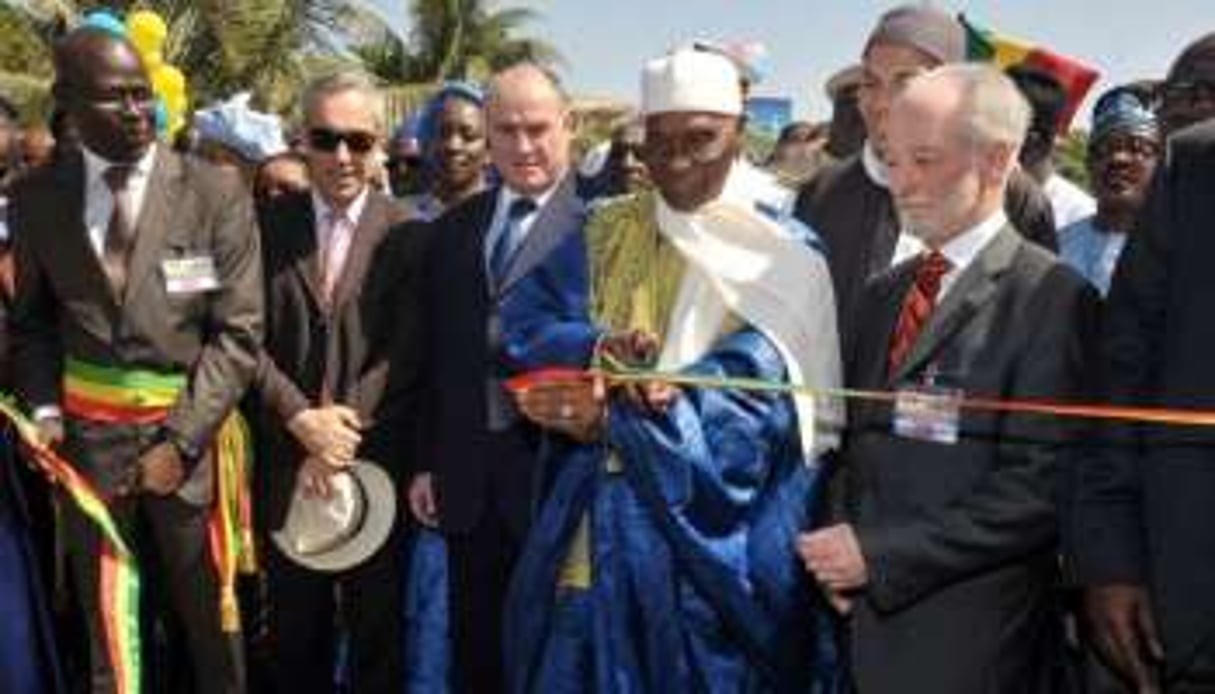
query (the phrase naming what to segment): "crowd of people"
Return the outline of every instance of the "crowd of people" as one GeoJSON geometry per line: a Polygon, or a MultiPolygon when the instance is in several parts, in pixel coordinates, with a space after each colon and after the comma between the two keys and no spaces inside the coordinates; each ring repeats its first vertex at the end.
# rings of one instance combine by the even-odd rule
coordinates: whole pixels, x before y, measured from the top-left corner
{"type": "Polygon", "coordinates": [[[571,98],[551,71],[523,61],[480,84],[449,82],[394,130],[375,82],[353,70],[318,77],[301,92],[298,127],[255,109],[247,93],[198,110],[172,145],[158,139],[154,92],[140,54],[124,37],[86,25],[57,41],[51,127],[18,128],[18,110],[0,99],[1,378],[27,416],[12,415],[0,469],[0,692],[440,692],[1179,693],[1215,692],[1215,368],[1211,368],[1215,189],[1215,33],[1185,48],[1163,79],[1112,86],[1093,105],[1084,181],[1070,181],[1055,163],[1070,95],[1050,70],[967,62],[965,26],[930,5],[891,8],[826,87],[836,109],[830,125],[790,124],[762,164],[745,153],[746,97],[757,71],[727,44],[693,41],[643,63],[636,110],[578,163],[571,98]]]}

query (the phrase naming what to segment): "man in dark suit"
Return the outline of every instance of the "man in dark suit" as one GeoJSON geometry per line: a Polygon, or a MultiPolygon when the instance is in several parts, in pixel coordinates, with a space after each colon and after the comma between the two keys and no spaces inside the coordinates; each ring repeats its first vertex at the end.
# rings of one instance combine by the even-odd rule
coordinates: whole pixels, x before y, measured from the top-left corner
{"type": "MultiPolygon", "coordinates": [[[[1215,692],[1215,548],[1215,439],[1209,429],[1122,425],[1108,428],[1111,439],[1094,448],[1079,467],[1075,525],[1070,548],[1098,646],[1112,665],[1141,691],[1215,692]]],[[[1210,300],[1215,294],[1215,237],[1210,233],[1215,222],[1215,122],[1207,121],[1174,135],[1160,164],[1142,216],[1123,253],[1114,276],[1103,319],[1100,365],[1104,394],[1112,403],[1203,410],[1215,410],[1215,368],[1211,363],[1215,332],[1210,300]]]]}
{"type": "MultiPolygon", "coordinates": [[[[417,333],[415,305],[418,237],[410,227],[394,227],[405,211],[388,197],[370,189],[369,176],[382,137],[380,97],[365,77],[343,72],[314,82],[304,93],[305,152],[314,191],[285,197],[266,208],[261,217],[267,290],[267,332],[256,381],[264,415],[264,522],[270,531],[282,527],[297,482],[312,493],[328,494],[330,476],[356,459],[373,461],[386,469],[403,491],[412,438],[417,333]]],[[[280,692],[332,692],[338,598],[350,637],[350,685],[355,692],[398,692],[403,682],[401,638],[401,552],[397,541],[391,539],[366,562],[341,572],[327,573],[296,565],[274,546],[269,549],[269,592],[272,668],[280,692]]]]}
{"type": "MultiPolygon", "coordinates": [[[[213,437],[244,391],[255,370],[262,325],[261,267],[250,201],[239,180],[154,143],[153,92],[138,53],[127,41],[93,28],[71,33],[56,49],[55,98],[80,133],[81,151],[68,150],[52,165],[26,178],[13,193],[11,218],[17,242],[18,274],[11,318],[12,359],[17,389],[34,413],[45,441],[55,446],[103,496],[123,538],[137,550],[144,585],[163,584],[184,627],[196,689],[202,693],[243,691],[239,650],[221,630],[218,582],[208,543],[208,522],[217,472],[211,449],[213,437]]],[[[114,616],[99,578],[104,535],[65,495],[63,504],[66,541],[77,592],[89,622],[93,692],[116,689],[106,622],[114,616]]]]}
{"type": "MultiPolygon", "coordinates": [[[[802,188],[795,204],[795,216],[812,227],[826,244],[842,331],[846,333],[855,316],[856,303],[866,280],[905,259],[919,249],[913,237],[902,229],[888,185],[886,134],[890,103],[904,82],[915,75],[940,65],[966,60],[966,31],[957,20],[934,7],[911,5],[895,8],[884,15],[867,40],[861,59],[862,76],[857,101],[868,135],[861,152],[821,171],[802,188]]],[[[1037,243],[1052,250],[1056,247],[1055,226],[1049,200],[1029,177],[1017,169],[1010,177],[1004,205],[1012,227],[1037,243]]]]}
{"type": "Polygon", "coordinates": [[[1073,398],[1082,384],[1083,353],[1093,318],[1095,294],[1077,275],[1011,230],[1002,211],[1004,189],[1028,121],[1029,107],[1007,78],[986,66],[945,66],[912,80],[892,105],[887,143],[894,200],[907,224],[928,250],[875,280],[860,299],[856,335],[847,348],[849,385],[855,388],[898,391],[898,404],[854,403],[849,412],[850,430],[843,453],[842,494],[833,526],[802,536],[798,545],[806,565],[841,612],[850,615],[851,661],[858,690],[870,694],[912,691],[962,694],[1048,691],[1057,642],[1051,602],[1056,568],[1056,482],[1065,430],[1056,419],[959,409],[959,398],[1073,398]]]}
{"type": "Polygon", "coordinates": [[[490,153],[505,184],[474,197],[445,214],[434,225],[423,290],[425,384],[421,444],[409,502],[418,521],[442,529],[449,546],[454,690],[490,694],[503,688],[501,639],[502,609],[507,583],[527,527],[538,481],[536,467],[537,431],[521,419],[503,385],[510,358],[502,353],[498,309],[521,278],[582,223],[583,210],[567,172],[571,126],[567,99],[553,78],[535,66],[526,64],[502,71],[492,80],[487,106],[490,153]]]}

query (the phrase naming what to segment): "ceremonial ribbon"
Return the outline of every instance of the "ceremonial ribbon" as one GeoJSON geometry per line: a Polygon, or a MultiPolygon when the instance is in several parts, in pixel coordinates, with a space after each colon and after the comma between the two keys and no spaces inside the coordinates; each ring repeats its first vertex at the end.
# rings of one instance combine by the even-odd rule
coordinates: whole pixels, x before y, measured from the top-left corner
{"type": "Polygon", "coordinates": [[[106,634],[106,644],[118,694],[137,694],[140,690],[142,668],[139,623],[140,581],[134,557],[118,530],[103,498],[92,484],[56,453],[40,441],[36,425],[22,414],[10,399],[0,397],[0,414],[12,423],[18,436],[29,449],[36,466],[56,483],[62,486],[84,514],[96,524],[104,537],[100,559],[101,594],[106,602],[102,611],[103,627],[106,634]]]}
{"type": "MultiPolygon", "coordinates": [[[[252,513],[247,484],[251,454],[251,440],[246,423],[238,413],[232,413],[219,427],[213,448],[216,470],[216,503],[208,527],[209,546],[219,579],[221,622],[224,632],[234,633],[240,630],[240,619],[235,587],[237,571],[248,573],[256,571],[252,532],[252,513]]],[[[166,418],[187,383],[185,375],[96,365],[69,358],[65,362],[64,387],[64,407],[70,415],[91,421],[116,424],[158,424],[166,418]]],[[[138,625],[138,600],[123,602],[129,591],[121,583],[107,582],[107,574],[102,572],[102,602],[115,614],[125,614],[120,608],[131,610],[129,620],[138,625]]],[[[110,629],[107,620],[107,636],[111,645],[111,658],[116,656],[114,644],[127,644],[127,635],[110,629]]],[[[129,562],[129,574],[135,575],[133,560],[129,562]]]]}
{"type": "MultiPolygon", "coordinates": [[[[893,403],[905,395],[899,392],[843,388],[826,388],[759,379],[711,377],[614,367],[610,369],[545,368],[525,373],[506,381],[507,388],[517,392],[548,383],[577,381],[598,378],[617,384],[657,382],[686,387],[802,395],[893,403]]],[[[1006,399],[979,397],[962,397],[950,402],[961,409],[1146,423],[1215,427],[1215,411],[1177,408],[1123,406],[1092,403],[1075,403],[1038,399],[1006,399]]],[[[915,397],[944,397],[915,393],[915,397]]]]}

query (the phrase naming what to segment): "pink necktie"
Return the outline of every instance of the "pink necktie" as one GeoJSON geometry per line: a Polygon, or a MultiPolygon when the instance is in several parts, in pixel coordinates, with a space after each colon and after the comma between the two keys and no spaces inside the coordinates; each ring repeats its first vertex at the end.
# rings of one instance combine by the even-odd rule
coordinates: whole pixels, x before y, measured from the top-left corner
{"type": "Polygon", "coordinates": [[[321,287],[322,297],[327,305],[331,304],[334,292],[340,278],[349,249],[354,227],[350,221],[344,214],[336,212],[330,212],[328,230],[324,238],[321,259],[322,277],[321,287]]]}

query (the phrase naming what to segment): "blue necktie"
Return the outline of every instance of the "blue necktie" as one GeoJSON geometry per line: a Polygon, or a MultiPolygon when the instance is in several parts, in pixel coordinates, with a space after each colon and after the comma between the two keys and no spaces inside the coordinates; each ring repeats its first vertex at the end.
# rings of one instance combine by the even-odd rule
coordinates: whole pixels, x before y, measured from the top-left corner
{"type": "Polygon", "coordinates": [[[490,258],[490,272],[494,287],[500,286],[505,279],[516,251],[520,245],[522,233],[522,221],[537,209],[535,201],[527,197],[522,197],[513,201],[509,208],[505,225],[495,242],[490,258]]]}

